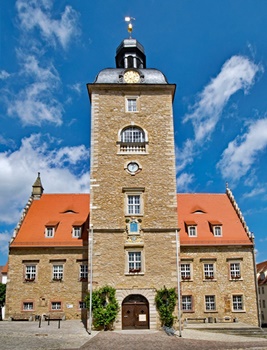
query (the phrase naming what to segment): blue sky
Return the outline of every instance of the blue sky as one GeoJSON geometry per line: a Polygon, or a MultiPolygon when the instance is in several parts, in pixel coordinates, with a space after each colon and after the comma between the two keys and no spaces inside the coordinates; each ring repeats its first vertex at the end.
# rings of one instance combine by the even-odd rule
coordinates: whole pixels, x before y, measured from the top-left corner
{"type": "Polygon", "coordinates": [[[174,114],[178,192],[224,192],[226,181],[232,191],[250,229],[255,235],[258,262],[267,259],[267,113],[267,33],[266,24],[267,4],[266,0],[137,0],[133,1],[117,0],[56,0],[2,0],[0,4],[0,200],[0,265],[6,264],[7,256],[7,244],[24,207],[31,193],[31,187],[40,170],[45,193],[74,192],[88,192],[89,184],[90,106],[85,83],[93,82],[97,74],[102,68],[115,67],[115,49],[128,34],[124,16],[135,16],[133,36],[144,45],[147,58],[147,67],[160,69],[166,76],[169,82],[177,84],[174,106],[174,114]]]}

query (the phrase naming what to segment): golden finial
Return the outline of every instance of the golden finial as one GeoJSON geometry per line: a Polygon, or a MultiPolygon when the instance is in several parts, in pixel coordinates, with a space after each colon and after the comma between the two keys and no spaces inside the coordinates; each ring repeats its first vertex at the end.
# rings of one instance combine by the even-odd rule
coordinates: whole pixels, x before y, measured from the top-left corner
{"type": "Polygon", "coordinates": [[[129,37],[131,40],[131,34],[133,30],[133,28],[132,21],[136,19],[135,18],[127,16],[125,18],[126,23],[127,21],[128,23],[128,27],[129,37]]]}

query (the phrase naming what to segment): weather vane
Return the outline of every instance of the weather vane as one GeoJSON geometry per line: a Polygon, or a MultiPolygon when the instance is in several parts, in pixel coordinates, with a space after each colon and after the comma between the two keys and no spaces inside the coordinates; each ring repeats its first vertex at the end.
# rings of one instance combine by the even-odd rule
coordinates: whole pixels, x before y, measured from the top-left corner
{"type": "Polygon", "coordinates": [[[136,19],[135,18],[127,16],[125,18],[126,23],[127,21],[128,23],[128,29],[129,35],[129,39],[131,39],[131,35],[133,28],[132,21],[136,19]]]}

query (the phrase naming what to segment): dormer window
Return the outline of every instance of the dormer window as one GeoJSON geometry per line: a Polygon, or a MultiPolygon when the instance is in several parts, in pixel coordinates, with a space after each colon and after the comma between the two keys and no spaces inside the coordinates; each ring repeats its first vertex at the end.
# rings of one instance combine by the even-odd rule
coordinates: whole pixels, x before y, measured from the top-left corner
{"type": "Polygon", "coordinates": [[[222,227],[220,226],[214,226],[213,230],[214,234],[214,236],[218,237],[219,235],[219,237],[222,236],[222,227]]]}
{"type": "Polygon", "coordinates": [[[75,238],[80,238],[81,236],[81,226],[74,226],[72,230],[72,236],[75,238]]]}
{"type": "Polygon", "coordinates": [[[53,238],[54,236],[55,231],[55,227],[53,226],[48,226],[47,228],[46,226],[45,235],[47,238],[53,238]]]}
{"type": "Polygon", "coordinates": [[[209,221],[209,223],[211,230],[213,233],[214,237],[222,237],[222,223],[218,221],[209,221]]]}
{"type": "Polygon", "coordinates": [[[189,237],[196,237],[197,235],[197,226],[196,222],[192,221],[189,221],[185,222],[185,223],[187,231],[189,237]]]}
{"type": "Polygon", "coordinates": [[[52,221],[48,222],[45,226],[45,237],[48,238],[52,238],[54,237],[56,228],[59,223],[58,221],[52,221]]]}

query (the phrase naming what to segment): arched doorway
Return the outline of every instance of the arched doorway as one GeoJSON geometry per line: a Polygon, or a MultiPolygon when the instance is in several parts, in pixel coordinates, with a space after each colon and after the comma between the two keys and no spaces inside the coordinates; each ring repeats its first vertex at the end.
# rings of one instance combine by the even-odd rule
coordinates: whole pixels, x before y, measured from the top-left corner
{"type": "Polygon", "coordinates": [[[143,295],[133,294],[128,296],[123,300],[122,305],[122,329],[149,329],[149,304],[147,300],[143,295]]]}

